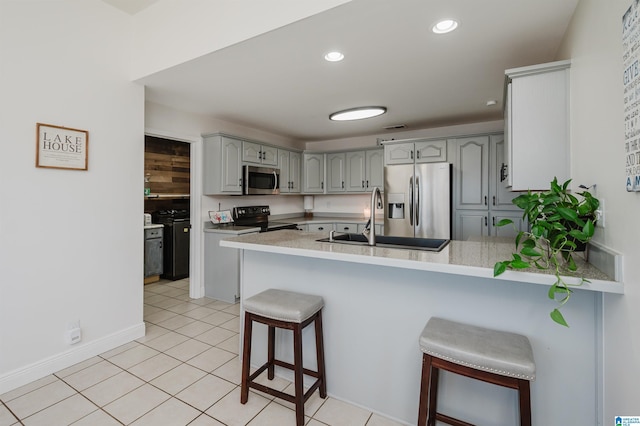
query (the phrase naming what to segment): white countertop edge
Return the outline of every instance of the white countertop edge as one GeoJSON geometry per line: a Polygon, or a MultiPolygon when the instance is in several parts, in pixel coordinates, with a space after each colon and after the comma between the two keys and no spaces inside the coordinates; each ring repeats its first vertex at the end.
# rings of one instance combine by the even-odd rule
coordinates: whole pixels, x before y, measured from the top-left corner
{"type": "MultiPolygon", "coordinates": [[[[220,245],[225,247],[288,255],[316,258],[339,261],[392,267],[442,273],[502,280],[551,286],[555,281],[555,275],[519,271],[506,271],[498,277],[493,277],[493,269],[473,266],[425,262],[374,256],[367,256],[359,254],[337,253],[315,250],[242,242],[227,240],[221,240],[220,245]]],[[[564,276],[565,282],[570,285],[574,283],[573,289],[619,294],[624,294],[624,284],[619,282],[592,279],[579,286],[580,278],[564,276]]]]}

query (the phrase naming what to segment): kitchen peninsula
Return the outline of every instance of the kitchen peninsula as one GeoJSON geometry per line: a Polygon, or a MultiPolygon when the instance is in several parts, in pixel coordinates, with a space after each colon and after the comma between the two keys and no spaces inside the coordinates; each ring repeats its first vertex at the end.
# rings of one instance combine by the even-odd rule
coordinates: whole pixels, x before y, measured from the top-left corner
{"type": "MultiPolygon", "coordinates": [[[[563,312],[571,327],[566,328],[553,323],[548,314],[554,305],[545,294],[555,277],[536,272],[507,272],[497,278],[493,278],[493,264],[510,256],[514,243],[452,241],[439,253],[316,242],[328,233],[305,233],[297,231],[280,231],[234,237],[221,242],[222,246],[241,249],[241,300],[270,287],[321,295],[325,298],[324,321],[328,394],[332,397],[360,405],[406,424],[415,424],[417,418],[421,360],[418,338],[427,320],[434,316],[527,335],[531,341],[537,366],[537,379],[532,384],[533,425],[568,424],[596,425],[601,397],[601,292],[623,293],[623,286],[589,265],[581,264],[581,274],[591,280],[573,293],[563,312]]],[[[515,391],[443,373],[439,406],[444,412],[477,424],[514,425],[518,416],[515,391]]],[[[290,354],[291,340],[289,335],[279,335],[278,354],[286,359],[290,354]]],[[[266,329],[254,334],[256,348],[266,346],[266,329]]],[[[313,351],[306,350],[305,363],[315,366],[313,351]]],[[[313,331],[305,335],[305,348],[313,346],[313,331]]],[[[253,362],[259,364],[266,351],[256,351],[253,362]]],[[[567,281],[577,283],[575,276],[567,281]]]]}

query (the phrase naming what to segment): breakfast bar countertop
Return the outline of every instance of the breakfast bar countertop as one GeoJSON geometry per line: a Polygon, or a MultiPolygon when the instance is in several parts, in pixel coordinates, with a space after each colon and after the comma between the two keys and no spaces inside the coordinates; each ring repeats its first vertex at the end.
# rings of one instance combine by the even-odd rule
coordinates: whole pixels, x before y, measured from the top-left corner
{"type": "MultiPolygon", "coordinates": [[[[507,271],[498,277],[493,277],[493,267],[496,262],[510,259],[515,248],[514,243],[500,239],[484,238],[477,241],[459,241],[453,240],[439,252],[434,252],[406,249],[397,249],[315,241],[328,236],[326,232],[303,232],[292,230],[284,230],[275,232],[245,235],[229,238],[221,241],[220,246],[242,249],[357,263],[368,264],[467,276],[471,276],[533,284],[552,285],[555,281],[550,272],[533,268],[517,271],[507,271]]],[[[576,255],[577,273],[566,272],[561,275],[567,284],[580,284],[581,277],[588,280],[575,289],[609,293],[624,293],[623,282],[614,280],[576,255]]]]}

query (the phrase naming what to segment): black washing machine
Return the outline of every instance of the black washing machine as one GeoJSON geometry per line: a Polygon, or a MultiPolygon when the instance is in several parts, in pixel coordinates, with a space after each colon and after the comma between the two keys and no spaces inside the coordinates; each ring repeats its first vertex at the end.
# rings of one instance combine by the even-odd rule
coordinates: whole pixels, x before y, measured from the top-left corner
{"type": "Polygon", "coordinates": [[[164,224],[164,235],[163,268],[164,272],[160,277],[172,280],[177,280],[189,277],[189,258],[190,236],[190,215],[189,210],[183,209],[176,210],[160,210],[152,213],[153,223],[164,224]]]}

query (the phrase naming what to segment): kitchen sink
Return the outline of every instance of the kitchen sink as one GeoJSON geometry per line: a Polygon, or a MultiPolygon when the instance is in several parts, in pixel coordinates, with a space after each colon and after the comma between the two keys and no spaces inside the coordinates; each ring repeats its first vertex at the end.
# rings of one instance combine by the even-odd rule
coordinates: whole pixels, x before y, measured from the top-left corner
{"type": "MultiPolygon", "coordinates": [[[[420,238],[404,237],[394,236],[376,235],[376,247],[420,250],[439,252],[449,243],[450,239],[420,238]]],[[[368,245],[368,240],[364,235],[356,233],[344,233],[335,235],[332,242],[341,244],[368,245]]],[[[316,240],[319,242],[331,242],[328,237],[316,240]]]]}

